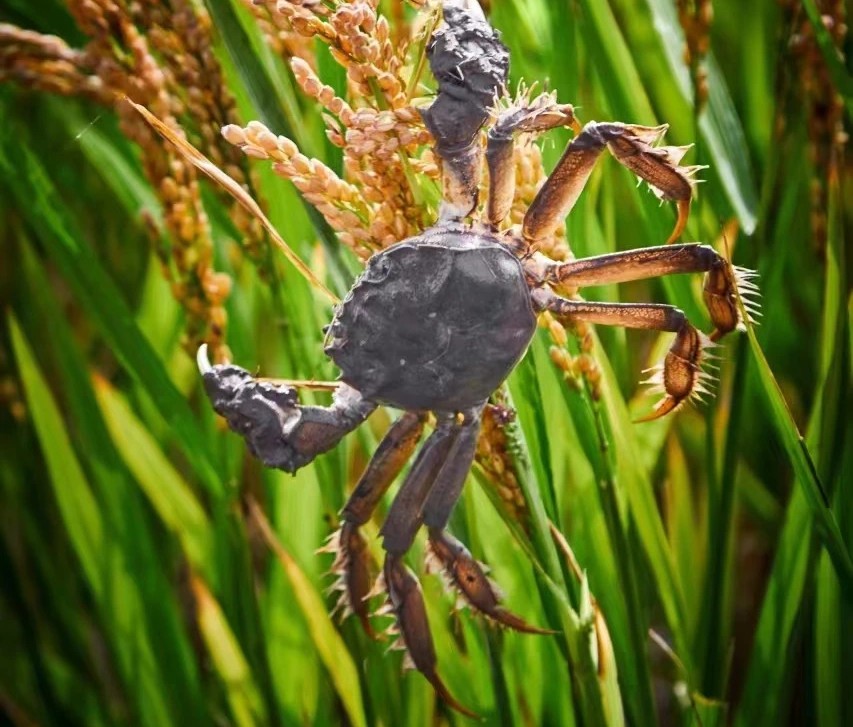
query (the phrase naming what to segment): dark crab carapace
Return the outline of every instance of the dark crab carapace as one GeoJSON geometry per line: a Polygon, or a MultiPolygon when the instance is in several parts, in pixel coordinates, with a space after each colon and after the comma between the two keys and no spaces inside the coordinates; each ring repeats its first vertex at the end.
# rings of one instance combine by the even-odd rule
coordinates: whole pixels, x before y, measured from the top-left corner
{"type": "Polygon", "coordinates": [[[366,544],[359,530],[415,450],[430,412],[437,420],[392,503],[381,531],[386,558],[381,577],[408,656],[444,698],[463,712],[437,675],[435,654],[418,581],[402,560],[423,524],[428,528],[428,546],[452,583],[473,608],[501,624],[524,631],[542,632],[500,606],[498,593],[472,555],[445,530],[473,460],[484,404],[522,357],[535,331],[537,312],[548,311],[562,319],[674,332],[676,337],[658,373],[665,397],[649,418],[668,413],[702,389],[702,366],[708,341],[679,310],[670,305],[593,303],[559,297],[550,287],[561,283],[575,288],[680,273],[706,272],[704,296],[718,338],[741,324],[737,297],[752,288],[744,271],[735,268],[709,247],[694,243],[660,246],[559,263],[535,252],[573,206],[601,153],[606,149],[665,199],[677,201],[679,216],[670,244],[683,230],[692,193],[692,168],[678,166],[685,149],[656,146],[665,128],[594,122],[580,128],[570,106],[557,104],[551,94],[502,107],[489,130],[485,152],[489,175],[489,193],[482,220],[465,221],[476,211],[483,153],[480,133],[505,89],[509,55],[475,3],[445,2],[443,26],[434,34],[427,53],[440,90],[433,104],[422,112],[442,163],[443,202],[436,225],[373,256],[336,312],[327,332],[326,352],[340,368],[342,382],[330,407],[300,406],[294,388],[253,378],[246,370],[230,365],[210,366],[202,349],[198,360],[213,406],[265,464],[292,472],[331,448],[381,404],[405,411],[385,436],[341,514],[342,526],[333,540],[343,608],[354,611],[370,634],[368,597],[373,591],[366,544]],[[530,207],[520,227],[501,231],[514,195],[513,138],[516,133],[536,133],[561,125],[572,126],[577,134],[530,207]]]}

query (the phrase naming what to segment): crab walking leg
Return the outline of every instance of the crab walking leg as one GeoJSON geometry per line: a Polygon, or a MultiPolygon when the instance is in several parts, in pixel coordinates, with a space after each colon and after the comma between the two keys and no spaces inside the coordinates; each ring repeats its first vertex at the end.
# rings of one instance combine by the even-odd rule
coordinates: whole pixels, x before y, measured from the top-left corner
{"type": "Polygon", "coordinates": [[[400,633],[408,651],[408,655],[414,665],[427,679],[439,695],[453,708],[461,713],[473,718],[478,718],[477,714],[468,709],[454,698],[438,675],[436,654],[428,623],[423,595],[420,585],[413,573],[402,563],[401,556],[388,553],[384,569],[384,576],[389,598],[389,602],[400,628],[400,633]]]}
{"type": "Polygon", "coordinates": [[[402,562],[402,557],[410,547],[423,520],[423,511],[433,488],[447,486],[451,492],[460,488],[471,466],[482,406],[462,414],[462,421],[453,413],[444,414],[432,435],[428,438],[394,502],[382,528],[383,546],[387,553],[384,569],[384,576],[390,605],[399,627],[401,637],[412,663],[430,682],[441,696],[454,708],[469,716],[473,714],[454,699],[438,675],[436,655],[426,614],[422,591],[416,578],[402,562]]]}
{"type": "Polygon", "coordinates": [[[647,421],[657,418],[671,412],[692,396],[707,392],[705,385],[710,377],[700,366],[707,357],[705,350],[712,343],[690,323],[683,312],[674,306],[661,304],[638,304],[596,303],[563,299],[544,289],[539,289],[532,295],[540,308],[550,311],[559,317],[607,325],[675,332],[676,337],[665,358],[658,378],[653,377],[652,382],[661,384],[666,395],[653,412],[639,421],[647,421]]]}
{"type": "Polygon", "coordinates": [[[295,388],[255,379],[247,370],[230,364],[211,366],[207,359],[206,346],[199,348],[198,361],[206,392],[215,410],[226,419],[231,429],[243,436],[251,453],[268,466],[293,472],[313,460],[317,455],[334,447],[345,435],[360,425],[376,407],[375,403],[365,400],[357,391],[345,385],[337,387],[331,407],[300,406],[295,388]]]}
{"type": "Polygon", "coordinates": [[[484,566],[476,560],[463,544],[440,527],[429,527],[429,543],[430,555],[439,563],[446,577],[450,583],[472,608],[491,619],[503,625],[525,633],[550,634],[554,632],[531,625],[514,613],[500,606],[501,597],[498,589],[486,575],[484,566]]]}
{"type": "Polygon", "coordinates": [[[758,314],[755,303],[747,298],[758,294],[757,288],[749,279],[754,273],[733,266],[710,246],[693,243],[647,248],[602,255],[564,263],[551,263],[544,270],[544,281],[551,284],[560,283],[579,288],[601,284],[626,282],[678,273],[707,272],[703,296],[715,328],[710,337],[713,341],[732,331],[742,322],[737,303],[738,294],[753,314],[758,314]]]}
{"type": "Polygon", "coordinates": [[[496,230],[509,213],[513,202],[515,189],[514,134],[524,132],[540,132],[560,126],[568,125],[580,130],[574,115],[572,106],[567,104],[557,104],[551,94],[542,94],[528,105],[512,107],[502,112],[495,123],[489,131],[486,152],[486,159],[489,172],[489,181],[487,211],[487,222],[496,230]]]}
{"type": "Polygon", "coordinates": [[[429,546],[432,554],[440,564],[449,581],[473,608],[500,623],[517,630],[532,633],[549,633],[528,624],[518,616],[500,606],[499,592],[486,576],[483,567],[461,543],[444,531],[460,495],[474,458],[481,420],[482,407],[470,412],[455,441],[447,462],[427,496],[423,509],[423,522],[429,529],[429,546]]]}
{"type": "Polygon", "coordinates": [[[367,599],[371,589],[371,578],[368,565],[367,545],[358,528],[368,521],[380,500],[410,457],[422,434],[426,416],[415,412],[406,412],[391,426],[382,440],[341,513],[342,523],[340,530],[334,535],[330,549],[337,554],[332,570],[340,577],[334,586],[342,592],[337,608],[349,609],[356,614],[368,634],[374,636],[369,621],[369,605],[367,599]]]}
{"type": "Polygon", "coordinates": [[[650,127],[612,123],[589,122],[570,144],[532,203],[523,221],[522,236],[527,243],[532,245],[550,236],[574,205],[583,189],[600,155],[606,147],[617,160],[651,185],[663,199],[677,201],[678,217],[675,228],[668,241],[673,242],[683,231],[688,216],[693,184],[691,177],[699,167],[680,167],[678,164],[687,147],[654,147],[666,130],[666,126],[650,127]]]}
{"type": "MultiPolygon", "coordinates": [[[[401,556],[410,548],[423,521],[422,511],[430,491],[438,479],[449,467],[453,470],[458,451],[457,441],[463,428],[458,422],[455,414],[447,413],[442,415],[435,430],[426,440],[394,500],[380,532],[383,539],[383,547],[387,553],[401,556]]],[[[467,469],[462,475],[463,479],[467,473],[467,469]]]]}

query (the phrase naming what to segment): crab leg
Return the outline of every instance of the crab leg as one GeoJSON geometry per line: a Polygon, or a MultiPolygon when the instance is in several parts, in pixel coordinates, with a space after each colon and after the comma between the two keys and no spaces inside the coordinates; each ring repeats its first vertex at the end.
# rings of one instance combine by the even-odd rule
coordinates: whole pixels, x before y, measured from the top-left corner
{"type": "Polygon", "coordinates": [[[469,716],[473,714],[454,699],[438,676],[436,655],[430,631],[421,589],[417,579],[402,563],[402,557],[411,546],[424,517],[423,511],[434,488],[446,489],[451,492],[460,491],[472,463],[481,407],[462,413],[461,418],[453,413],[444,414],[432,435],[427,439],[393,503],[382,529],[383,547],[387,552],[384,573],[390,608],[396,617],[401,639],[413,664],[430,682],[441,696],[454,708],[469,716]]]}
{"type": "Polygon", "coordinates": [[[412,663],[427,679],[442,698],[453,708],[469,717],[478,718],[477,714],[468,709],[454,698],[438,675],[436,668],[437,662],[434,646],[430,633],[423,595],[420,585],[413,573],[402,563],[401,556],[388,553],[385,561],[384,574],[391,609],[395,615],[400,628],[400,633],[412,663]]]}
{"type": "Polygon", "coordinates": [[[311,461],[319,454],[332,448],[348,433],[357,427],[375,409],[376,404],[364,399],[357,391],[343,384],[335,391],[332,407],[300,406],[295,388],[256,379],[246,370],[230,364],[212,366],[207,359],[206,345],[198,351],[198,362],[207,394],[215,410],[226,419],[231,429],[243,436],[251,453],[268,466],[293,472],[311,461]]]}
{"type": "Polygon", "coordinates": [[[666,130],[666,126],[648,127],[618,123],[589,122],[570,144],[529,208],[522,225],[522,236],[527,243],[532,245],[549,236],[573,207],[605,146],[617,160],[647,182],[664,199],[677,201],[678,217],[674,230],[667,242],[674,242],[684,229],[688,216],[694,181],[691,177],[700,167],[680,167],[679,162],[688,147],[654,147],[666,130]]]}
{"type": "Polygon", "coordinates": [[[486,575],[484,566],[476,560],[463,544],[440,527],[430,527],[428,541],[431,555],[440,565],[447,580],[472,608],[498,623],[521,632],[537,634],[550,634],[554,632],[528,624],[519,616],[500,605],[501,596],[499,590],[486,575]]]}
{"type": "Polygon", "coordinates": [[[330,550],[337,554],[332,570],[340,577],[335,586],[342,593],[337,608],[349,609],[356,614],[368,634],[374,636],[369,621],[368,596],[371,589],[371,578],[369,570],[366,543],[359,530],[360,526],[367,522],[382,497],[410,457],[423,431],[425,415],[413,412],[406,412],[391,426],[382,440],[341,513],[342,523],[340,530],[334,535],[330,550]]]}
{"type": "MultiPolygon", "coordinates": [[[[427,438],[393,502],[380,532],[383,538],[383,548],[390,554],[401,556],[410,548],[423,521],[422,510],[428,495],[441,473],[453,466],[458,450],[456,446],[461,427],[457,421],[455,414],[444,414],[434,432],[427,438]]],[[[467,475],[467,468],[461,477],[467,475]]]]}
{"type": "Polygon", "coordinates": [[[542,94],[528,105],[514,106],[502,112],[495,123],[489,131],[486,152],[486,159],[489,172],[489,193],[487,207],[487,222],[496,230],[509,213],[513,202],[515,186],[515,169],[513,155],[515,133],[539,132],[560,126],[569,125],[579,131],[580,127],[575,119],[572,106],[567,104],[557,104],[552,94],[542,94]]]}
{"type": "Polygon", "coordinates": [[[429,547],[432,555],[437,560],[449,582],[475,610],[506,626],[529,633],[551,633],[528,624],[518,616],[501,607],[499,591],[486,576],[483,567],[460,542],[444,531],[454,508],[461,494],[462,488],[473,461],[480,428],[482,408],[470,413],[467,421],[463,423],[447,462],[427,496],[423,507],[422,520],[429,529],[429,547]]]}
{"type": "Polygon", "coordinates": [[[532,294],[536,303],[541,309],[549,310],[560,318],[588,321],[592,323],[675,332],[676,337],[660,369],[649,382],[661,385],[666,395],[653,412],[639,421],[647,421],[660,417],[674,410],[691,397],[707,392],[706,385],[711,377],[700,367],[707,358],[706,348],[711,345],[710,340],[696,329],[687,319],[683,312],[671,305],[657,304],[638,304],[596,303],[564,299],[545,289],[538,289],[532,294]]]}
{"type": "Polygon", "coordinates": [[[749,279],[754,274],[744,269],[733,266],[710,246],[692,243],[632,250],[587,258],[565,263],[553,263],[544,269],[544,281],[548,283],[560,283],[579,288],[598,284],[627,282],[670,274],[707,272],[703,296],[715,328],[710,337],[714,341],[732,331],[741,323],[737,300],[739,295],[753,314],[757,314],[756,304],[747,298],[758,294],[757,288],[749,279]]]}

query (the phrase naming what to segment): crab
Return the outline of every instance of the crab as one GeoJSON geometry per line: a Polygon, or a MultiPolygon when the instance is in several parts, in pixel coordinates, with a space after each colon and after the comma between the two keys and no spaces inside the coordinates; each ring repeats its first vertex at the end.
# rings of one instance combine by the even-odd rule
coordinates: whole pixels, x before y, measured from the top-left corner
{"type": "Polygon", "coordinates": [[[469,606],[498,624],[524,632],[548,633],[504,608],[484,566],[446,529],[472,464],[485,404],[525,354],[537,326],[537,315],[547,310],[559,319],[671,332],[676,335],[657,376],[665,396],[646,420],[672,412],[703,389],[708,345],[743,324],[738,299],[752,287],[747,272],[735,267],[708,245],[675,242],[685,227],[697,168],[678,166],[685,149],[657,145],[666,127],[591,122],[581,127],[570,105],[558,104],[548,93],[523,103],[495,104],[505,92],[510,56],[475,2],[444,2],[444,23],[429,41],[428,58],[439,89],[433,104],[421,112],[441,161],[443,198],[435,225],[374,255],[335,312],[326,332],[325,352],[341,370],[340,383],[329,407],[301,405],[294,387],[253,377],[247,370],[230,364],[211,366],[203,346],[198,355],[205,388],[214,407],[265,465],[293,472],[334,446],[381,405],[404,411],[385,435],[340,515],[341,525],[333,540],[342,607],[354,613],[372,635],[368,599],[375,593],[366,542],[360,530],[415,451],[432,416],[435,422],[394,498],[380,532],[385,556],[380,582],[411,662],[452,706],[468,714],[440,679],[420,584],[402,561],[422,526],[427,527],[427,548],[469,606]],[[554,261],[536,251],[570,211],[604,150],[678,208],[678,219],[669,244],[565,262],[554,261]],[[553,289],[637,280],[674,273],[705,273],[704,298],[715,330],[707,337],[672,305],[599,303],[561,297],[553,289]],[[502,231],[514,194],[513,144],[516,133],[538,133],[558,126],[572,126],[576,135],[529,207],[520,226],[502,231]],[[483,216],[476,216],[483,155],[488,167],[489,189],[483,216]],[[483,154],[483,128],[491,122],[483,154]]]}

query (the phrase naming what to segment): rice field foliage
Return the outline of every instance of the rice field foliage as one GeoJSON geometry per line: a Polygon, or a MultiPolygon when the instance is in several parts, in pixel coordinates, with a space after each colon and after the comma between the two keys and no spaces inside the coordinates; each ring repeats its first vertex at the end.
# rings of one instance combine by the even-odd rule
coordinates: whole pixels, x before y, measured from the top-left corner
{"type": "MultiPolygon", "coordinates": [[[[369,255],[433,222],[440,197],[437,163],[418,113],[436,88],[425,61],[425,41],[440,19],[432,2],[189,0],[0,0],[0,296],[0,573],[0,723],[19,725],[461,725],[471,721],[448,707],[389,644],[366,636],[355,619],[332,617],[328,554],[316,554],[337,524],[339,510],[396,412],[379,410],[342,444],[293,476],[262,468],[209,408],[194,364],[198,344],[265,377],[326,381],[337,373],[321,352],[332,299],[343,295],[369,255]],[[124,97],[141,104],[262,208],[280,239],[154,130],[124,97]]],[[[437,574],[426,572],[420,538],[407,561],[421,578],[443,678],[455,696],[490,725],[846,725],[853,717],[842,688],[853,672],[853,434],[851,408],[850,192],[845,151],[853,94],[844,3],[828,0],[740,3],[727,0],[491,0],[486,11],[512,53],[511,91],[534,84],[574,107],[578,118],[669,125],[667,144],[694,144],[685,163],[706,165],[683,240],[702,240],[759,274],[763,318],[722,342],[715,395],[654,423],[635,423],[655,402],[639,383],[670,345],[667,336],[561,324],[545,316],[529,352],[488,409],[476,463],[449,529],[492,569],[511,609],[555,634],[537,637],[495,629],[456,603],[437,574]]],[[[602,159],[575,209],[549,244],[552,256],[585,256],[664,243],[676,216],[611,159],[602,159]]],[[[700,276],[585,289],[590,300],[672,302],[707,331],[700,276]]],[[[515,223],[572,134],[562,128],[517,145],[515,223]]],[[[365,528],[375,566],[382,562],[377,530],[390,498],[365,528]]],[[[302,401],[328,402],[328,392],[305,389],[302,401]]]]}

